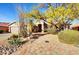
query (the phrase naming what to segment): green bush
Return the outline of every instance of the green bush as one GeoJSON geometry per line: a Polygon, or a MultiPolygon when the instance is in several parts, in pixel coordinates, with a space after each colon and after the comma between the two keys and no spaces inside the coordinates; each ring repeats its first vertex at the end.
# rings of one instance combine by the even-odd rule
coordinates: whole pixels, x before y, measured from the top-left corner
{"type": "Polygon", "coordinates": [[[9,41],[8,42],[13,45],[18,45],[22,44],[21,38],[20,40],[18,37],[18,35],[13,35],[9,38],[8,39],[9,41]]]}
{"type": "Polygon", "coordinates": [[[5,31],[1,30],[0,29],[0,33],[3,33],[5,31]]]}
{"type": "Polygon", "coordinates": [[[9,39],[9,43],[12,45],[21,45],[22,43],[23,42],[19,39],[18,38],[10,40],[9,39]]]}
{"type": "Polygon", "coordinates": [[[63,31],[62,31],[58,33],[59,41],[64,43],[71,44],[79,44],[79,32],[74,30],[65,30],[63,31]]]}
{"type": "Polygon", "coordinates": [[[55,28],[49,28],[51,29],[47,29],[47,32],[50,34],[57,34],[58,33],[55,28]]]}

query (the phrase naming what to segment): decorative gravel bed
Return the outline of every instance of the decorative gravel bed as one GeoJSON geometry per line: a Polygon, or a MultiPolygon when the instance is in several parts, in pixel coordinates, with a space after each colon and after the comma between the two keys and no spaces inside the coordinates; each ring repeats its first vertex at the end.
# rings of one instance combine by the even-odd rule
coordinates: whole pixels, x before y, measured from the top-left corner
{"type": "Polygon", "coordinates": [[[58,39],[57,35],[48,34],[43,36],[42,36],[32,42],[27,43],[22,46],[22,48],[21,48],[12,54],[13,55],[75,55],[75,54],[79,55],[79,47],[76,47],[72,45],[68,44],[61,43],[58,39]]]}
{"type": "Polygon", "coordinates": [[[9,55],[16,51],[18,51],[16,50],[22,46],[15,46],[9,45],[11,46],[4,45],[0,45],[0,55],[9,55]]]}

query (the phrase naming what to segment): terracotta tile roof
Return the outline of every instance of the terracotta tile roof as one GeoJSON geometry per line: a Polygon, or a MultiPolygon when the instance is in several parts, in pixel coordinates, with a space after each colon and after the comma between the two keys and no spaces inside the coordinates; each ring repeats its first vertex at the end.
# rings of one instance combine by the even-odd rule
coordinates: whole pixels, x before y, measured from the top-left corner
{"type": "Polygon", "coordinates": [[[79,24],[75,24],[71,25],[72,29],[74,27],[79,27],[79,24]]]}
{"type": "Polygon", "coordinates": [[[10,23],[0,22],[0,26],[8,26],[9,24],[10,23]]]}

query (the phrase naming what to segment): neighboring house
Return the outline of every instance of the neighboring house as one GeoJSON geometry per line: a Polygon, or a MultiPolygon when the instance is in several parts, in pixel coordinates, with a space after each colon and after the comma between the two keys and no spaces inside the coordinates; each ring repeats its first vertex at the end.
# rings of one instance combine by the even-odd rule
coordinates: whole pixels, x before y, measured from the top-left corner
{"type": "Polygon", "coordinates": [[[73,24],[75,25],[71,25],[71,29],[76,30],[78,30],[79,32],[79,24],[73,24]]]}
{"type": "Polygon", "coordinates": [[[4,32],[9,32],[9,25],[8,27],[9,23],[1,22],[0,23],[0,30],[4,32]]]}
{"type": "Polygon", "coordinates": [[[78,30],[79,32],[79,19],[75,19],[70,23],[73,24],[69,27],[74,30],[78,30]]]}
{"type": "Polygon", "coordinates": [[[16,34],[16,36],[19,32],[19,26],[18,22],[14,22],[10,24],[9,25],[9,30],[12,34],[16,34]]]}

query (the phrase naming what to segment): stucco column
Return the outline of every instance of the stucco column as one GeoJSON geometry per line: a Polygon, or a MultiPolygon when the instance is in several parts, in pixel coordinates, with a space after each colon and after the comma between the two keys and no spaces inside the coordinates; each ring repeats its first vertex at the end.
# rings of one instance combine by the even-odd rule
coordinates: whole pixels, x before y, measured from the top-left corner
{"type": "Polygon", "coordinates": [[[41,25],[42,29],[42,33],[44,33],[44,22],[45,21],[41,20],[41,23],[42,27],[41,25]]]}

